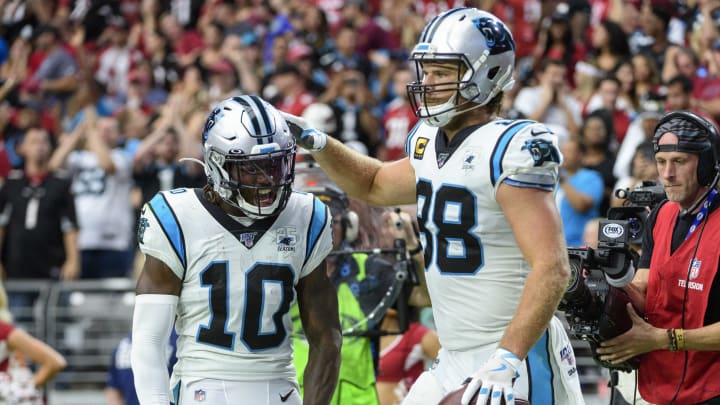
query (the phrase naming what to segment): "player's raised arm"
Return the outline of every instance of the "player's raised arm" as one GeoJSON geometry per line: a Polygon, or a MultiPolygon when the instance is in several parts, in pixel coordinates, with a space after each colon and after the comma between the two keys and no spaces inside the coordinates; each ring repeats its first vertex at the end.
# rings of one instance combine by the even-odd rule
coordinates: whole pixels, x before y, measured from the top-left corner
{"type": "Polygon", "coordinates": [[[342,336],[337,306],[337,294],[327,275],[326,266],[324,260],[312,273],[300,279],[297,287],[298,295],[298,301],[303,328],[309,344],[309,356],[304,375],[304,392],[303,405],[324,405],[330,402],[337,383],[340,364],[340,350],[342,342],[342,336]]]}
{"type": "Polygon", "coordinates": [[[415,173],[408,159],[404,158],[393,162],[383,162],[355,151],[341,142],[311,127],[304,119],[281,111],[299,145],[310,151],[323,169],[340,188],[344,190],[349,196],[363,200],[373,205],[384,206],[411,204],[416,202],[415,173]]]}

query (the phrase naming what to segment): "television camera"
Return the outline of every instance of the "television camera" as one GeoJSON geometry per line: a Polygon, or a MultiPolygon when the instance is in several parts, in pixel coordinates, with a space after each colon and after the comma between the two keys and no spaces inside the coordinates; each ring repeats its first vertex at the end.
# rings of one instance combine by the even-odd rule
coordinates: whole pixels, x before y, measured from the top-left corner
{"type": "MultiPolygon", "coordinates": [[[[629,245],[630,234],[628,220],[608,220],[600,220],[598,249],[587,247],[568,249],[569,254],[571,275],[569,284],[558,309],[564,312],[570,328],[570,334],[590,344],[594,360],[603,367],[628,371],[637,368],[636,358],[620,364],[613,364],[599,359],[597,349],[601,342],[622,334],[632,327],[632,322],[627,312],[626,305],[630,302],[639,301],[632,292],[625,288],[633,280],[638,255],[629,245]]],[[[634,305],[638,312],[642,312],[640,305],[634,305]]]]}
{"type": "Polygon", "coordinates": [[[638,367],[637,359],[631,359],[620,364],[613,364],[600,360],[596,350],[600,343],[624,333],[632,327],[632,322],[627,312],[627,303],[632,303],[638,313],[644,312],[644,297],[630,285],[635,273],[635,265],[638,259],[636,248],[641,244],[651,210],[666,198],[664,190],[658,183],[644,181],[641,186],[633,189],[620,189],[616,191],[616,196],[627,200],[627,205],[608,209],[607,218],[599,222],[597,250],[590,247],[572,247],[568,249],[571,274],[569,285],[558,308],[565,313],[570,329],[570,335],[589,342],[595,362],[606,368],[629,371],[638,367]]]}
{"type": "Polygon", "coordinates": [[[642,237],[645,231],[647,219],[651,210],[666,198],[662,185],[648,181],[643,181],[642,186],[632,189],[619,189],[615,191],[616,197],[625,199],[627,203],[625,206],[610,208],[607,213],[607,218],[611,220],[624,220],[628,221],[629,243],[640,245],[642,242],[642,237]]]}

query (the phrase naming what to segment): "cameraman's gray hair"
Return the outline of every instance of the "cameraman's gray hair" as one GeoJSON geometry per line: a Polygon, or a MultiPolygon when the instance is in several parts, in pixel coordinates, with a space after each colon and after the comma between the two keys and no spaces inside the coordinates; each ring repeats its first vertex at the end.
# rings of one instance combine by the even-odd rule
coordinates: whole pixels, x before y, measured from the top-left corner
{"type": "Polygon", "coordinates": [[[656,153],[660,151],[676,151],[690,153],[700,153],[708,148],[708,137],[707,130],[691,120],[680,117],[676,117],[665,122],[656,129],[653,138],[654,149],[656,153]],[[678,141],[677,145],[658,145],[660,138],[670,131],[678,137],[678,141]]]}

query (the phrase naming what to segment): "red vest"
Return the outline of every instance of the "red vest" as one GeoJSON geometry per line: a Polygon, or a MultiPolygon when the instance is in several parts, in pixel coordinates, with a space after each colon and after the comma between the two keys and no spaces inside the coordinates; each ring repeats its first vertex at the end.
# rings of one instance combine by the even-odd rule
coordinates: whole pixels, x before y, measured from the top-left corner
{"type": "MultiPolygon", "coordinates": [[[[696,329],[703,326],[710,290],[718,269],[720,232],[720,210],[716,209],[709,216],[699,244],[698,239],[702,229],[702,224],[678,248],[674,253],[670,254],[673,230],[680,208],[676,202],[668,202],[661,207],[653,230],[654,245],[646,297],[646,319],[652,326],[665,329],[682,327],[682,310],[686,284],[688,288],[685,302],[684,329],[696,329]],[[697,245],[696,264],[692,266],[688,279],[688,271],[697,245]]],[[[660,405],[667,404],[673,397],[682,378],[685,352],[661,350],[643,354],[638,375],[640,393],[646,401],[660,405]]],[[[720,352],[704,351],[687,351],[688,361],[686,374],[675,404],[694,404],[720,395],[720,352]]]]}

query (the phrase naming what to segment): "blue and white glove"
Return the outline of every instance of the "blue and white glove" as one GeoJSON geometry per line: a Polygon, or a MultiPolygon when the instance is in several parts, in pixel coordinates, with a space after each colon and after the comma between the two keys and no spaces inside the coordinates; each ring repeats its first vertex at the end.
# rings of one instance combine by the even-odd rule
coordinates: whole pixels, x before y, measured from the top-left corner
{"type": "Polygon", "coordinates": [[[280,113],[286,121],[292,134],[298,145],[312,152],[317,152],[323,150],[327,144],[327,139],[328,135],[314,128],[310,127],[310,124],[303,118],[281,111],[280,113]]]}
{"type": "Polygon", "coordinates": [[[461,405],[468,405],[476,392],[478,392],[477,404],[482,405],[486,404],[489,397],[491,405],[500,405],[504,396],[506,405],[514,405],[514,400],[513,385],[516,378],[519,377],[518,369],[523,361],[510,351],[500,348],[498,348],[494,353],[478,371],[474,374],[461,399],[461,405]]]}

